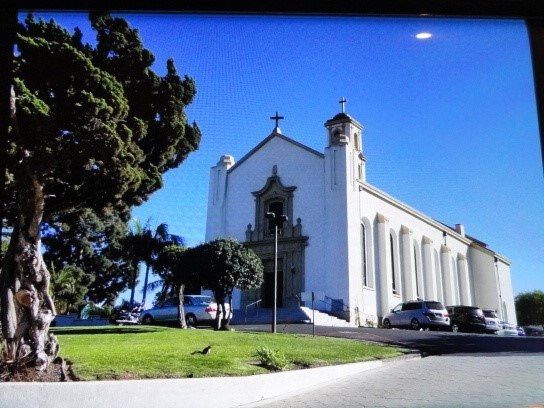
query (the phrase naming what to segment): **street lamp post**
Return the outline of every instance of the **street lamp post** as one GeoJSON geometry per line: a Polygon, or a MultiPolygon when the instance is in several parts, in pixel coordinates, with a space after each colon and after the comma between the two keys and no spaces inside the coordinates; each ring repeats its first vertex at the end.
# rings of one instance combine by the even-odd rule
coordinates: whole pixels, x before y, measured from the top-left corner
{"type": "Polygon", "coordinates": [[[284,222],[288,221],[288,217],[285,215],[280,215],[276,216],[275,212],[267,212],[265,216],[274,226],[274,286],[273,305],[272,328],[272,333],[276,333],[277,313],[277,270],[278,248],[278,227],[282,227],[284,222]]]}

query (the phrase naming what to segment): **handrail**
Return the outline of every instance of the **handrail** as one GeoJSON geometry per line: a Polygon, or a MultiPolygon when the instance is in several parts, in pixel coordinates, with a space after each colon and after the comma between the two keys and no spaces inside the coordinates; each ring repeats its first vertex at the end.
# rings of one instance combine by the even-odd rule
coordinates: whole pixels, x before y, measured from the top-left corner
{"type": "MultiPolygon", "coordinates": [[[[262,302],[262,299],[259,299],[255,301],[246,305],[244,308],[244,324],[248,323],[247,322],[247,312],[249,308],[262,302]]],[[[254,307],[257,309],[257,318],[258,316],[258,307],[254,307]]]]}

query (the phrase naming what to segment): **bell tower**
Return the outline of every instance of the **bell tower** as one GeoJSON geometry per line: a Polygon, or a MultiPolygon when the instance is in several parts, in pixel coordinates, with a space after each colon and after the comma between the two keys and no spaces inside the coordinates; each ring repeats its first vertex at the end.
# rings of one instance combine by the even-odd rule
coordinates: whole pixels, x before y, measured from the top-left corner
{"type": "MultiPolygon", "coordinates": [[[[325,292],[328,296],[353,308],[361,303],[361,256],[360,227],[361,223],[359,207],[362,188],[361,184],[365,182],[365,160],[361,150],[362,146],[362,125],[345,112],[345,97],[339,101],[342,111],[325,122],[327,145],[325,149],[325,181],[324,190],[326,219],[324,223],[325,241],[325,292]]],[[[355,316],[350,316],[350,321],[355,322],[355,316]]]]}
{"type": "Polygon", "coordinates": [[[350,161],[351,168],[346,170],[350,173],[354,188],[356,184],[355,181],[359,180],[366,183],[366,160],[363,152],[362,125],[345,112],[346,99],[342,98],[339,102],[341,105],[341,112],[325,122],[325,126],[327,130],[328,141],[327,146],[345,146],[351,156],[350,161]]]}

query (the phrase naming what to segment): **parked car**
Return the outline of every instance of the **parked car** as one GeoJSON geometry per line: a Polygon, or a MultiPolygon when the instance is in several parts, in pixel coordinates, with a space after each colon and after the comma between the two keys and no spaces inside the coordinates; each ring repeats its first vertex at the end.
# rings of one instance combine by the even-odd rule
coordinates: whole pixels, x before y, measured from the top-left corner
{"type": "MultiPolygon", "coordinates": [[[[203,295],[184,295],[184,308],[187,325],[194,327],[201,324],[212,324],[216,317],[217,309],[217,305],[212,297],[203,295]]],[[[173,322],[177,321],[178,315],[178,298],[173,297],[152,308],[144,310],[141,314],[141,322],[144,324],[149,324],[161,322],[173,322]]],[[[227,312],[230,312],[227,305],[225,305],[227,312]]]]}
{"type": "Polygon", "coordinates": [[[516,327],[516,326],[504,321],[500,321],[499,326],[500,324],[500,329],[498,332],[499,335],[510,336],[518,336],[518,331],[516,327]]]}
{"type": "Polygon", "coordinates": [[[494,310],[483,310],[486,325],[485,330],[488,333],[495,333],[500,329],[499,324],[499,320],[498,316],[494,310]]]}
{"type": "Polygon", "coordinates": [[[525,330],[521,326],[517,326],[518,336],[526,336],[525,330]]]}
{"type": "Polygon", "coordinates": [[[446,330],[449,329],[450,321],[448,313],[442,304],[436,301],[412,301],[403,303],[390,310],[392,311],[384,317],[382,324],[384,328],[401,327],[409,328],[415,330],[422,328],[433,328],[446,330]]]}
{"type": "Polygon", "coordinates": [[[544,329],[534,326],[523,326],[524,330],[527,336],[544,336],[544,329]]]}
{"type": "Polygon", "coordinates": [[[480,308],[473,306],[468,306],[458,305],[456,306],[447,306],[446,308],[449,314],[451,323],[451,330],[456,333],[460,331],[482,333],[486,331],[486,320],[483,312],[480,308]]]}

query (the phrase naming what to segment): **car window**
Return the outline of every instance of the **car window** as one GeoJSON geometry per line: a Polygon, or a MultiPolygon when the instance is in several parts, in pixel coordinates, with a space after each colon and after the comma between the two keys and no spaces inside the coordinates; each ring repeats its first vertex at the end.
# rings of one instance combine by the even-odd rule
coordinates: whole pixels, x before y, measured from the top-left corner
{"type": "Polygon", "coordinates": [[[420,302],[409,302],[411,303],[406,303],[403,307],[403,311],[406,310],[417,310],[422,308],[422,303],[420,302]]]}
{"type": "Polygon", "coordinates": [[[176,305],[176,303],[175,299],[168,299],[160,306],[163,307],[171,307],[176,305]]]}
{"type": "Polygon", "coordinates": [[[194,297],[191,298],[192,302],[192,304],[196,306],[209,305],[212,301],[211,297],[204,296],[194,297]]]}
{"type": "Polygon", "coordinates": [[[439,302],[426,302],[426,305],[428,309],[437,310],[443,310],[444,308],[444,306],[439,302]]]}
{"type": "Polygon", "coordinates": [[[485,310],[487,311],[483,311],[485,317],[494,318],[498,318],[497,314],[494,311],[490,310],[485,310]]]}
{"type": "Polygon", "coordinates": [[[393,312],[398,312],[402,310],[403,304],[400,304],[396,306],[395,307],[393,310],[393,312]]]}

